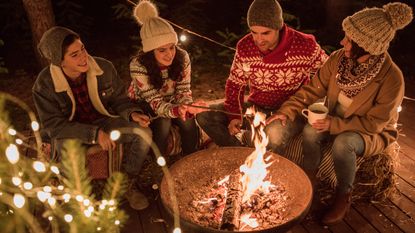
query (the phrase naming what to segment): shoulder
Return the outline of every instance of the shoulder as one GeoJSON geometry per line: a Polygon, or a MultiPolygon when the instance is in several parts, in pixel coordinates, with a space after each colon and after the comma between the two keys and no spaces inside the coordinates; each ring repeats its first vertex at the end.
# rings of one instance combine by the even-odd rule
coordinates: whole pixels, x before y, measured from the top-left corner
{"type": "Polygon", "coordinates": [[[260,52],[257,46],[256,46],[251,33],[248,34],[243,37],[243,38],[238,41],[236,48],[236,52],[242,57],[253,57],[260,56],[260,52]]]}
{"type": "Polygon", "coordinates": [[[52,79],[50,71],[50,66],[46,66],[48,67],[43,68],[41,72],[38,75],[34,83],[33,88],[34,89],[40,88],[40,87],[44,88],[45,87],[53,84],[52,81],[52,79]]]}
{"type": "Polygon", "coordinates": [[[252,34],[250,33],[246,35],[238,41],[237,46],[236,46],[238,50],[248,48],[254,46],[255,46],[255,45],[252,34]]]}
{"type": "Polygon", "coordinates": [[[96,57],[94,56],[93,58],[99,67],[105,71],[105,70],[110,69],[115,69],[115,68],[112,62],[104,58],[100,57],[96,57]]]}
{"type": "Polygon", "coordinates": [[[176,51],[177,49],[176,53],[180,56],[181,56],[185,64],[190,63],[190,57],[187,51],[177,46],[176,49],[177,47],[176,51]]]}

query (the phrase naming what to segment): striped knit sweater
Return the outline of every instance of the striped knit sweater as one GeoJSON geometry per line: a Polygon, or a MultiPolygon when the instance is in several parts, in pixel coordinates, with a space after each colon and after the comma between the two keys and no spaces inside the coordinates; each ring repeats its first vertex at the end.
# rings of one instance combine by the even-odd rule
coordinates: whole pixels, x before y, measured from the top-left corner
{"type": "MultiPolygon", "coordinates": [[[[280,31],[280,41],[276,48],[268,54],[263,55],[254,43],[252,35],[248,34],[238,42],[237,49],[225,88],[225,109],[230,112],[236,113],[240,113],[240,106],[242,106],[243,97],[245,89],[249,87],[248,101],[262,108],[270,110],[276,109],[293,94],[304,84],[308,82],[311,75],[315,73],[318,68],[320,68],[328,57],[315,40],[314,36],[302,33],[285,26],[280,31]]],[[[228,117],[233,118],[233,116],[228,117]]]]}
{"type": "Polygon", "coordinates": [[[171,80],[168,76],[168,69],[162,69],[163,86],[159,89],[156,89],[150,82],[146,68],[138,62],[137,58],[134,58],[130,63],[130,73],[132,80],[128,90],[128,95],[132,100],[139,101],[146,101],[151,107],[154,112],[159,116],[171,118],[179,118],[179,104],[193,102],[192,97],[192,93],[190,89],[191,77],[191,68],[189,54],[184,50],[180,50],[185,53],[185,60],[184,69],[182,73],[182,80],[176,81],[171,80]]]}

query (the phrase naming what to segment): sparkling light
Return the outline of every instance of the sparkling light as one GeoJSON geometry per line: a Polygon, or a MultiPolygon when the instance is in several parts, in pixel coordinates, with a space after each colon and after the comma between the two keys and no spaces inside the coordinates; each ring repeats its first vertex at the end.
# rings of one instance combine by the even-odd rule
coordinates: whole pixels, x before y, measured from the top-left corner
{"type": "Polygon", "coordinates": [[[57,167],[53,165],[52,165],[50,169],[51,169],[52,172],[58,175],[60,173],[58,167],[57,167]]]}
{"type": "Polygon", "coordinates": [[[78,195],[74,198],[79,202],[82,202],[84,199],[82,195],[78,195]]]}
{"type": "Polygon", "coordinates": [[[119,220],[115,220],[115,225],[119,225],[120,223],[120,221],[119,220]]]}
{"type": "Polygon", "coordinates": [[[45,202],[47,199],[51,197],[51,193],[47,193],[42,191],[38,191],[40,192],[37,192],[37,196],[38,198],[41,202],[45,202]]]}
{"type": "Polygon", "coordinates": [[[49,197],[51,198],[47,198],[49,199],[47,200],[50,206],[54,207],[56,203],[56,199],[52,197],[49,197]]]}
{"type": "Polygon", "coordinates": [[[97,227],[97,231],[101,231],[103,229],[101,227],[97,227]]]}
{"type": "Polygon", "coordinates": [[[402,106],[400,105],[397,110],[398,112],[398,113],[402,111],[402,106]]]}
{"type": "Polygon", "coordinates": [[[64,220],[69,223],[70,222],[72,222],[73,218],[73,216],[69,214],[65,214],[67,215],[64,215],[64,220]]]}
{"type": "Polygon", "coordinates": [[[14,144],[10,144],[6,149],[6,154],[7,158],[11,164],[16,164],[19,160],[19,152],[17,146],[14,144]]]}
{"type": "Polygon", "coordinates": [[[50,221],[54,220],[53,219],[53,216],[49,216],[48,219],[50,221]]]}
{"type": "Polygon", "coordinates": [[[59,185],[58,187],[57,185],[58,190],[62,191],[63,189],[64,191],[64,186],[63,185],[59,185]]]}
{"type": "Polygon", "coordinates": [[[31,127],[33,130],[34,131],[38,131],[39,129],[39,123],[36,121],[32,121],[31,123],[31,127]]]}
{"type": "Polygon", "coordinates": [[[27,190],[29,190],[33,188],[33,184],[29,182],[25,182],[23,185],[23,187],[27,190]]]}
{"type": "Polygon", "coordinates": [[[10,129],[9,127],[8,132],[11,136],[15,136],[17,133],[17,131],[15,129],[11,128],[10,129]]]}
{"type": "Polygon", "coordinates": [[[112,199],[108,201],[108,205],[112,206],[115,205],[115,201],[112,199]]]}
{"type": "Polygon", "coordinates": [[[114,131],[111,131],[110,136],[111,140],[115,141],[119,139],[121,135],[120,131],[116,130],[112,130],[114,131]]]}
{"type": "Polygon", "coordinates": [[[16,144],[21,145],[23,144],[23,140],[22,140],[18,138],[18,139],[15,140],[16,144]]]}
{"type": "Polygon", "coordinates": [[[71,197],[71,195],[67,193],[63,195],[63,198],[65,203],[69,202],[69,201],[71,197]]]}
{"type": "Polygon", "coordinates": [[[46,171],[46,167],[44,163],[39,161],[35,161],[33,164],[33,169],[34,167],[35,171],[40,172],[44,172],[46,171]]]}
{"type": "Polygon", "coordinates": [[[164,157],[162,156],[161,156],[157,158],[157,164],[160,166],[165,166],[166,165],[166,161],[164,157]]]}
{"type": "Polygon", "coordinates": [[[52,192],[52,188],[49,186],[44,186],[43,189],[44,192],[52,192]]]}
{"type": "Polygon", "coordinates": [[[181,231],[182,233],[181,228],[178,227],[174,229],[173,232],[174,233],[181,233],[181,231]]]}
{"type": "Polygon", "coordinates": [[[88,210],[84,210],[84,214],[87,218],[91,217],[92,213],[88,210]]]}
{"type": "Polygon", "coordinates": [[[15,194],[13,198],[14,205],[18,208],[22,208],[23,207],[25,203],[25,199],[23,195],[19,194],[15,194]]]}
{"type": "Polygon", "coordinates": [[[21,178],[17,177],[13,177],[12,179],[12,183],[16,186],[19,186],[22,182],[21,178]]]}
{"type": "Polygon", "coordinates": [[[89,199],[85,199],[84,201],[83,199],[83,205],[85,206],[89,206],[90,204],[90,200],[89,199]]]}
{"type": "Polygon", "coordinates": [[[180,39],[181,42],[185,42],[187,40],[187,36],[185,34],[181,34],[179,39],[180,39]]]}

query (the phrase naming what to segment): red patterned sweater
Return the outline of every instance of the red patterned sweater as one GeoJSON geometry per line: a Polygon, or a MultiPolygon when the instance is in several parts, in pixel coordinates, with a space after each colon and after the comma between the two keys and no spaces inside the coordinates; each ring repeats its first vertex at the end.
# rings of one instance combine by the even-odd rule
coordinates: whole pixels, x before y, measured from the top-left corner
{"type": "MultiPolygon", "coordinates": [[[[240,104],[242,104],[245,88],[249,87],[248,101],[260,107],[267,109],[278,109],[282,103],[298,90],[301,86],[309,81],[311,75],[315,73],[317,69],[321,67],[328,57],[315,40],[314,36],[302,33],[285,26],[280,30],[280,42],[274,50],[264,56],[254,43],[252,35],[248,34],[238,42],[236,52],[231,69],[229,78],[227,80],[225,88],[225,109],[230,112],[236,113],[240,113],[240,104]]],[[[231,119],[236,117],[229,116],[231,119]]]]}

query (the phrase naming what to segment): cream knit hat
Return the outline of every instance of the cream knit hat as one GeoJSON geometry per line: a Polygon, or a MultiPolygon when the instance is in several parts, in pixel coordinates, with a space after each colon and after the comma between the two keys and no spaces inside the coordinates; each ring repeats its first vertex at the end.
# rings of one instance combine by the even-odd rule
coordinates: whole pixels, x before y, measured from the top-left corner
{"type": "Polygon", "coordinates": [[[284,21],[283,20],[283,16],[282,9],[280,5],[277,0],[254,0],[251,4],[248,10],[247,15],[247,22],[249,27],[254,26],[261,26],[277,30],[280,30],[283,26],[284,21]]]}
{"type": "Polygon", "coordinates": [[[138,23],[142,25],[140,31],[140,35],[142,42],[143,48],[143,52],[147,52],[155,49],[167,44],[172,43],[177,44],[178,40],[177,35],[172,26],[165,20],[159,17],[158,11],[155,5],[149,1],[145,0],[141,0],[137,5],[134,10],[134,15],[138,23]]]}
{"type": "Polygon", "coordinates": [[[344,19],[342,25],[346,35],[366,51],[373,55],[379,55],[386,52],[392,39],[394,38],[396,30],[403,28],[411,22],[413,17],[412,8],[403,3],[395,2],[393,3],[389,3],[383,6],[383,8],[366,8],[344,19]]]}

